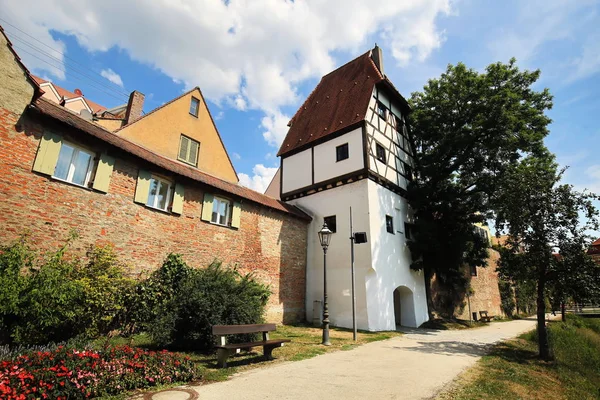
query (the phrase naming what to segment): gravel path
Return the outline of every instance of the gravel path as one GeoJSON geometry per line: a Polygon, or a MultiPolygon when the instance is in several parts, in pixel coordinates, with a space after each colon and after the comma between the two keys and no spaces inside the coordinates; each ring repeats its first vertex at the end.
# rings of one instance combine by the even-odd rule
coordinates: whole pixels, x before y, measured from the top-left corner
{"type": "Polygon", "coordinates": [[[488,349],[491,344],[514,337],[535,327],[535,321],[532,319],[493,323],[485,327],[467,330],[451,331],[407,330],[404,336],[367,344],[349,351],[341,351],[318,356],[308,360],[284,363],[241,373],[225,382],[193,387],[199,394],[199,399],[223,400],[249,399],[426,399],[434,396],[464,370],[474,364],[488,349]]]}

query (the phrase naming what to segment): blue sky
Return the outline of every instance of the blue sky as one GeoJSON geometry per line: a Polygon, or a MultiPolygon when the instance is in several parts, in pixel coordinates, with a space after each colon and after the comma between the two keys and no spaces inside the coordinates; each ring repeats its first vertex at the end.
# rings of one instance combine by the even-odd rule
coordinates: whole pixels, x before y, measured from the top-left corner
{"type": "Polygon", "coordinates": [[[449,63],[463,62],[470,67],[481,71],[490,63],[516,57],[520,68],[543,70],[537,88],[549,87],[554,96],[554,107],[548,114],[554,120],[546,143],[562,165],[570,165],[564,180],[580,189],[588,188],[600,193],[600,95],[600,5],[598,1],[537,1],[416,0],[368,2],[359,0],[301,1],[266,0],[140,1],[68,2],[49,0],[44,2],[0,0],[0,20],[23,60],[33,72],[68,89],[80,88],[87,97],[109,107],[124,103],[129,92],[135,89],[146,94],[145,112],[149,111],[197,84],[201,88],[242,183],[260,191],[265,188],[279,163],[275,155],[286,130],[287,121],[325,73],[367,51],[376,42],[384,49],[385,72],[405,96],[422,88],[428,79],[439,75],[449,63]]]}

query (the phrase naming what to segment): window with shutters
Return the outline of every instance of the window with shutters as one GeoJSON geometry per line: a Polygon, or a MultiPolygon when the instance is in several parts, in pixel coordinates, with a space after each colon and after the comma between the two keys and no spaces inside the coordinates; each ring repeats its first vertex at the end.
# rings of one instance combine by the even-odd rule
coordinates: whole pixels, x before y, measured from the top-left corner
{"type": "Polygon", "coordinates": [[[194,116],[198,118],[200,100],[194,97],[192,97],[191,100],[189,113],[194,116]]]}
{"type": "Polygon", "coordinates": [[[54,170],[53,177],[58,179],[78,185],[87,187],[89,183],[94,164],[95,154],[74,144],[63,141],[61,145],[57,163],[54,170]]]}
{"type": "Polygon", "coordinates": [[[214,197],[213,204],[211,219],[211,222],[215,224],[227,226],[229,225],[231,213],[231,201],[217,197],[214,197]]]}
{"type": "Polygon", "coordinates": [[[178,157],[179,160],[194,166],[197,166],[199,149],[200,143],[186,136],[181,135],[180,142],[178,157]]]}
{"type": "Polygon", "coordinates": [[[172,195],[172,183],[166,179],[162,178],[152,175],[150,182],[147,203],[146,201],[146,205],[150,207],[165,211],[167,211],[170,204],[172,195]]]}

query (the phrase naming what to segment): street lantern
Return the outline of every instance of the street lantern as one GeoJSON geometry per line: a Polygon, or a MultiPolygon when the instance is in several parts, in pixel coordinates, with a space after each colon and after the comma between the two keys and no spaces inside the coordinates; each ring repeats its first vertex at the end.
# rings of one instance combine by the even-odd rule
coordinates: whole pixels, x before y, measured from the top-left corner
{"type": "Polygon", "coordinates": [[[327,249],[330,243],[331,237],[333,232],[328,228],[326,223],[324,223],[322,228],[318,233],[320,243],[323,249],[324,255],[324,291],[323,314],[323,330],[322,345],[328,346],[331,344],[329,338],[329,316],[327,298],[327,274],[326,259],[327,249]]]}

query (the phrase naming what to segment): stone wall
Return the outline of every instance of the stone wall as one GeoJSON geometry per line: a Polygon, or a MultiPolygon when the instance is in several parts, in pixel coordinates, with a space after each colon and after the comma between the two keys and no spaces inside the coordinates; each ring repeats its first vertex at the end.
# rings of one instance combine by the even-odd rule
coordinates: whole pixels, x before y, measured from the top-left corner
{"type": "MultiPolygon", "coordinates": [[[[0,107],[0,243],[4,244],[28,232],[35,246],[43,250],[56,249],[74,228],[80,235],[72,249],[82,255],[90,245],[112,243],[120,259],[130,264],[130,274],[157,269],[169,252],[181,253],[186,261],[194,267],[203,267],[216,258],[228,264],[239,264],[241,272],[253,272],[259,280],[270,285],[273,292],[268,307],[267,320],[271,322],[290,322],[304,319],[305,277],[307,234],[307,222],[289,214],[244,200],[242,206],[240,229],[217,226],[200,220],[204,192],[213,190],[195,181],[177,179],[185,185],[185,200],[181,216],[149,208],[133,202],[139,167],[150,168],[145,162],[115,148],[110,150],[116,159],[108,193],[104,194],[60,181],[32,172],[32,168],[43,129],[42,123],[32,111],[23,117],[0,107]]],[[[107,145],[81,132],[69,132],[66,126],[51,127],[74,141],[98,151],[106,149],[107,145]]],[[[44,120],[44,128],[50,123],[44,120]]]]}

